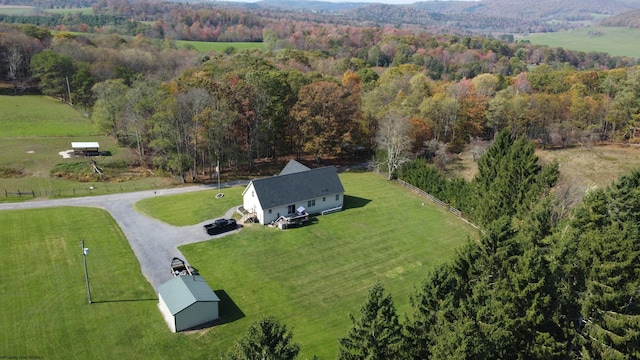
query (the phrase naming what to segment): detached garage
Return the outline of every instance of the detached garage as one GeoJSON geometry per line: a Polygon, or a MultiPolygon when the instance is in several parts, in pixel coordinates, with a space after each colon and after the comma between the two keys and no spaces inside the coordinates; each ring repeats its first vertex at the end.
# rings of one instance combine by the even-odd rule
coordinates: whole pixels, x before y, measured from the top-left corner
{"type": "Polygon", "coordinates": [[[205,323],[210,322],[219,318],[219,304],[220,300],[203,278],[197,275],[191,276],[177,276],[160,286],[158,290],[159,300],[159,308],[173,333],[189,329],[205,323]]]}

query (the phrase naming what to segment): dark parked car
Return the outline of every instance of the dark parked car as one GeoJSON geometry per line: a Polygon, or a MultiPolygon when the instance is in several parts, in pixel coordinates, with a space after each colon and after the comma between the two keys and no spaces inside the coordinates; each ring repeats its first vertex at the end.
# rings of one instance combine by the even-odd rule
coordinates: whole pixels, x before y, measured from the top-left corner
{"type": "Polygon", "coordinates": [[[234,230],[237,228],[236,219],[218,219],[211,223],[204,226],[206,232],[210,235],[216,235],[225,232],[234,230]]]}

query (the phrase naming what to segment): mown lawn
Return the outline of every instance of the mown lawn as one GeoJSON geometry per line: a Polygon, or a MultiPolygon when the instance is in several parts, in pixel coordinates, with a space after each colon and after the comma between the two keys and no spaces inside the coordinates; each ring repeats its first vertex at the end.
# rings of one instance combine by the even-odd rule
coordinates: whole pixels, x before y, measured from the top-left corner
{"type": "Polygon", "coordinates": [[[312,225],[284,231],[256,225],[244,227],[238,234],[181,248],[189,263],[196,267],[222,300],[221,311],[223,324],[197,332],[177,334],[170,333],[157,308],[157,296],[140,273],[139,265],[117,226],[107,213],[98,209],[69,207],[50,209],[0,211],[0,226],[3,230],[0,246],[5,262],[5,275],[0,287],[0,306],[3,310],[0,345],[4,354],[15,356],[42,356],[48,359],[86,358],[136,358],[173,359],[178,354],[184,358],[216,358],[225,353],[251,322],[272,314],[294,331],[294,340],[302,345],[301,360],[317,354],[322,360],[335,358],[338,338],[346,334],[350,325],[348,314],[357,312],[372,284],[378,280],[392,293],[401,315],[409,312],[408,296],[421,282],[429,269],[445,261],[470,233],[473,238],[475,232],[444,210],[434,207],[398,186],[372,174],[345,174],[341,176],[347,192],[344,212],[318,217],[312,225]],[[87,304],[80,242],[83,238],[89,248],[88,264],[93,304],[87,304]]]}
{"type": "Polygon", "coordinates": [[[169,224],[177,226],[193,225],[212,218],[221,217],[231,208],[242,204],[242,193],[245,187],[234,187],[227,188],[203,191],[185,194],[164,196],[145,199],[135,204],[135,208],[140,212],[163,221],[169,224]],[[216,198],[218,193],[224,194],[224,197],[216,198]]]}
{"type": "Polygon", "coordinates": [[[0,138],[19,137],[41,137],[64,136],[68,137],[94,135],[99,135],[98,131],[94,126],[89,118],[84,117],[81,113],[70,106],[50,97],[33,95],[17,96],[6,96],[0,96],[0,117],[2,126],[0,128],[0,138]]]}
{"type": "Polygon", "coordinates": [[[231,322],[214,329],[215,333],[241,333],[250,322],[267,315],[273,315],[293,329],[294,339],[302,345],[301,360],[316,355],[323,359],[336,358],[339,337],[345,336],[350,326],[349,313],[356,313],[366,297],[367,291],[375,281],[380,281],[393,295],[400,314],[410,313],[408,297],[425,277],[427,271],[450,257],[455,249],[463,243],[469,234],[474,237],[475,231],[444,210],[427,203],[415,195],[373,174],[342,174],[341,179],[346,189],[345,210],[339,213],[317,217],[313,224],[300,228],[283,231],[258,225],[248,226],[237,234],[219,240],[183,246],[181,250],[191,264],[196,267],[214,289],[223,291],[234,302],[221,304],[221,314],[231,314],[231,322]]]}
{"type": "Polygon", "coordinates": [[[0,252],[3,256],[3,280],[0,284],[0,307],[3,313],[0,325],[0,348],[4,356],[40,356],[46,359],[100,359],[131,358],[133,354],[145,354],[145,358],[169,357],[163,351],[177,343],[175,336],[171,336],[157,308],[157,295],[141,274],[139,264],[122,233],[108,213],[98,209],[69,207],[48,209],[0,211],[0,227],[2,231],[0,252]],[[83,238],[90,251],[87,259],[93,304],[88,304],[80,243],[83,238]]]}
{"type": "Polygon", "coordinates": [[[587,52],[604,52],[614,56],[626,56],[640,58],[640,49],[637,45],[637,39],[640,35],[640,29],[635,29],[623,27],[603,27],[588,27],[567,31],[547,33],[534,33],[521,38],[527,40],[534,44],[540,44],[587,52]],[[598,32],[599,30],[603,36],[589,36],[589,32],[598,32]]]}

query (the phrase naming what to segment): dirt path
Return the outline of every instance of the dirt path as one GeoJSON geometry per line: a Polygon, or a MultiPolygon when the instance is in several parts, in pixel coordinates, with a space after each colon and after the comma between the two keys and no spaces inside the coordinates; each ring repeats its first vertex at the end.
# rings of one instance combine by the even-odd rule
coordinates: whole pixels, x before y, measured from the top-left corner
{"type": "MultiPolygon", "coordinates": [[[[10,210],[66,206],[81,206],[101,208],[107,210],[115,220],[125,235],[140,264],[141,270],[143,274],[155,289],[172,277],[169,267],[172,258],[176,256],[186,260],[177,247],[183,245],[213,239],[224,235],[210,236],[205,233],[202,226],[214,218],[195,225],[180,227],[170,225],[137,212],[133,206],[136,202],[149,197],[184,193],[211,189],[211,186],[191,186],[186,187],[153,191],[147,191],[76,198],[45,200],[37,200],[19,203],[0,204],[0,210],[10,210]]],[[[246,184],[246,182],[224,184],[224,188],[246,184]]],[[[237,207],[228,210],[224,217],[231,217],[237,207]]]]}

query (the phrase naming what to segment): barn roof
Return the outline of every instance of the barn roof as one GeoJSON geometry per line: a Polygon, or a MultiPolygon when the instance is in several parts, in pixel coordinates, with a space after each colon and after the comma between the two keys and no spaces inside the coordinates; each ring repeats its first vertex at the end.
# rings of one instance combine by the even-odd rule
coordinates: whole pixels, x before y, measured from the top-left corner
{"type": "Polygon", "coordinates": [[[158,291],[173,316],[188,307],[197,302],[219,302],[220,300],[216,294],[211,289],[204,279],[197,274],[192,276],[177,276],[158,287],[158,291]]]}
{"type": "Polygon", "coordinates": [[[334,166],[329,166],[313,169],[309,169],[300,171],[302,164],[297,163],[284,168],[280,175],[261,179],[253,180],[252,183],[257,197],[263,209],[273,208],[279,206],[294,204],[301,201],[327,196],[344,193],[344,189],[334,166]],[[285,171],[289,167],[289,172],[285,171]]]}

